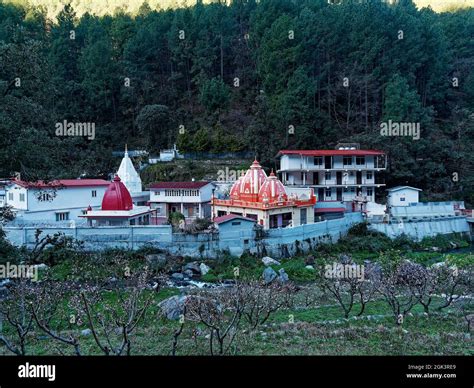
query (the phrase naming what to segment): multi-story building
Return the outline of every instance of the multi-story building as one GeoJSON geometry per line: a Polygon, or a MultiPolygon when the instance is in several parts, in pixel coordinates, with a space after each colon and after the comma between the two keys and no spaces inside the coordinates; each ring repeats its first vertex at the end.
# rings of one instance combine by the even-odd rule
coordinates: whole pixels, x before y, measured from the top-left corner
{"type": "Polygon", "coordinates": [[[386,185],[377,177],[378,173],[386,169],[386,156],[384,152],[376,150],[361,150],[357,144],[340,144],[333,150],[282,150],[277,155],[280,159],[280,168],[278,172],[283,183],[288,186],[313,187],[317,195],[318,201],[361,202],[375,202],[375,189],[386,185]]]}
{"type": "Polygon", "coordinates": [[[153,224],[161,224],[167,221],[170,214],[176,212],[183,214],[187,222],[192,221],[197,218],[205,218],[211,216],[210,203],[214,186],[211,182],[201,181],[189,181],[185,182],[161,182],[150,185],[150,207],[155,210],[153,224]]]}

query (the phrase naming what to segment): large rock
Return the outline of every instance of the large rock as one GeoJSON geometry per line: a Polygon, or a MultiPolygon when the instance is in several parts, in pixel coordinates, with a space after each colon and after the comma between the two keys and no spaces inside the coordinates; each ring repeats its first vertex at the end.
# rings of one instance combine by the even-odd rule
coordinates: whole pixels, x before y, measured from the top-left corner
{"type": "Polygon", "coordinates": [[[269,284],[275,280],[278,276],[278,275],[271,267],[267,267],[263,272],[263,277],[265,284],[269,284]]]}
{"type": "Polygon", "coordinates": [[[155,270],[157,271],[165,268],[165,267],[167,263],[167,258],[165,254],[150,254],[145,257],[147,264],[151,270],[155,270]]]}
{"type": "Polygon", "coordinates": [[[189,270],[196,274],[201,274],[201,272],[200,265],[196,262],[189,262],[191,263],[187,263],[183,268],[183,271],[185,271],[189,270]]]}
{"type": "Polygon", "coordinates": [[[312,265],[307,265],[306,264],[305,269],[312,271],[316,270],[315,269],[312,265]]]}
{"type": "Polygon", "coordinates": [[[212,269],[204,263],[201,263],[199,267],[200,267],[200,270],[202,275],[205,275],[212,269]]]}
{"type": "Polygon", "coordinates": [[[179,281],[184,279],[184,275],[181,273],[174,273],[169,277],[173,280],[175,280],[179,281]]]}
{"type": "Polygon", "coordinates": [[[166,317],[167,319],[172,320],[178,320],[184,312],[184,308],[186,301],[188,297],[186,296],[173,296],[164,300],[158,304],[162,312],[166,317]]]}
{"type": "Polygon", "coordinates": [[[194,274],[194,272],[192,270],[188,269],[184,271],[183,274],[189,278],[193,278],[194,274]]]}
{"type": "Polygon", "coordinates": [[[266,256],[261,259],[261,260],[264,265],[268,267],[268,266],[275,265],[282,265],[276,260],[275,260],[268,256],[266,256]]]}
{"type": "Polygon", "coordinates": [[[289,278],[287,274],[283,268],[282,267],[279,271],[278,280],[279,282],[284,283],[288,282],[289,280],[289,278]]]}

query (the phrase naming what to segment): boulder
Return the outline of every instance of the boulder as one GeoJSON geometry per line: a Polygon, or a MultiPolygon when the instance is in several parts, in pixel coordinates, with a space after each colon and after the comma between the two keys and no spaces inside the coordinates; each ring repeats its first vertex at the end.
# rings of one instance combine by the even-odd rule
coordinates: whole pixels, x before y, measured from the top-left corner
{"type": "Polygon", "coordinates": [[[183,271],[187,271],[187,270],[191,271],[196,274],[201,274],[201,272],[200,265],[196,262],[191,262],[189,263],[188,263],[183,267],[183,271]]]}
{"type": "Polygon", "coordinates": [[[283,268],[282,267],[279,271],[278,281],[282,283],[285,283],[289,281],[289,278],[287,274],[283,268]]]}
{"type": "Polygon", "coordinates": [[[186,269],[183,273],[186,277],[191,278],[194,276],[194,272],[192,270],[188,269],[186,269]]]}
{"type": "Polygon", "coordinates": [[[313,271],[316,269],[311,265],[306,265],[305,268],[306,269],[313,271]]]}
{"type": "Polygon", "coordinates": [[[150,254],[145,257],[147,265],[148,265],[151,270],[155,270],[156,271],[164,269],[167,263],[167,258],[165,254],[150,254]]]}
{"type": "Polygon", "coordinates": [[[458,247],[456,243],[452,241],[449,242],[449,243],[453,249],[456,249],[458,247]]]}
{"type": "Polygon", "coordinates": [[[275,280],[278,276],[278,275],[271,267],[267,267],[263,272],[263,277],[265,284],[269,284],[275,280]]]}
{"type": "Polygon", "coordinates": [[[186,301],[188,297],[186,296],[173,296],[164,300],[158,304],[162,312],[166,317],[167,319],[172,320],[178,320],[184,312],[184,308],[186,301]]]}
{"type": "Polygon", "coordinates": [[[81,331],[81,335],[84,336],[88,336],[92,334],[92,333],[91,329],[85,329],[81,331]]]}
{"type": "Polygon", "coordinates": [[[210,267],[203,263],[201,263],[199,267],[202,275],[206,275],[211,269],[210,267]]]}
{"type": "Polygon", "coordinates": [[[169,277],[173,280],[182,280],[184,279],[184,275],[181,273],[174,273],[169,277]]]}
{"type": "Polygon", "coordinates": [[[282,265],[276,260],[275,260],[268,256],[266,256],[261,259],[261,260],[264,265],[268,267],[268,266],[275,265],[282,265]]]}

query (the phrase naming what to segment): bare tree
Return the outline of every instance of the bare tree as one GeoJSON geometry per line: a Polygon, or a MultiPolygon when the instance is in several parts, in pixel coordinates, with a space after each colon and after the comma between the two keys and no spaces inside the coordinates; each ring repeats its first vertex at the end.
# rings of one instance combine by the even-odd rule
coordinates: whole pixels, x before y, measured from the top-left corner
{"type": "Polygon", "coordinates": [[[131,336],[144,317],[153,299],[153,292],[147,291],[146,286],[148,278],[148,270],[138,272],[129,279],[130,287],[115,291],[112,298],[109,292],[98,286],[87,286],[71,299],[71,305],[80,319],[87,324],[98,347],[105,355],[131,355],[131,336]]]}
{"type": "Polygon", "coordinates": [[[455,307],[458,309],[466,323],[467,327],[467,330],[470,334],[472,326],[474,323],[474,300],[470,297],[468,298],[463,298],[455,302],[455,307]]]}
{"type": "Polygon", "coordinates": [[[272,314],[286,306],[291,305],[291,297],[294,293],[294,287],[277,283],[264,287],[259,281],[251,281],[251,282],[240,284],[240,292],[242,300],[241,305],[243,306],[242,311],[244,320],[249,324],[251,329],[255,329],[259,325],[264,324],[272,314]]]}
{"type": "Polygon", "coordinates": [[[77,292],[77,287],[68,285],[64,282],[59,282],[45,281],[34,288],[34,296],[31,305],[31,309],[32,315],[39,329],[48,335],[52,339],[61,343],[72,347],[75,355],[81,356],[77,322],[66,302],[71,294],[77,292]]]}
{"type": "Polygon", "coordinates": [[[208,290],[199,292],[189,296],[186,302],[186,320],[207,327],[209,334],[209,350],[211,355],[223,355],[228,353],[236,337],[239,330],[239,325],[242,318],[244,308],[240,285],[229,288],[225,288],[214,292],[208,290]],[[217,344],[217,351],[215,348],[217,344]]]}
{"type": "MultiPolygon", "coordinates": [[[[323,292],[327,292],[333,296],[344,311],[344,317],[348,318],[357,302],[360,306],[356,316],[362,315],[368,302],[372,299],[375,292],[375,287],[374,280],[370,274],[364,275],[364,278],[354,275],[356,271],[356,264],[350,256],[343,255],[337,259],[333,259],[333,264],[335,263],[343,268],[355,268],[349,273],[342,276],[334,276],[338,274],[327,274],[328,270],[326,266],[321,266],[318,277],[319,285],[323,292]]],[[[327,259],[325,264],[330,266],[331,259],[327,259]]]]}
{"type": "Polygon", "coordinates": [[[27,336],[32,330],[34,321],[32,313],[29,307],[32,299],[31,285],[28,279],[21,278],[15,281],[9,290],[8,294],[5,298],[0,300],[0,343],[4,344],[8,351],[17,355],[26,355],[26,350],[27,336]]]}
{"type": "Polygon", "coordinates": [[[463,269],[458,268],[454,266],[441,265],[434,269],[436,276],[435,292],[444,298],[444,303],[439,306],[437,310],[441,310],[450,306],[455,301],[459,299],[463,295],[472,291],[473,287],[473,265],[463,269]]]}
{"type": "Polygon", "coordinates": [[[403,317],[420,301],[418,291],[423,284],[426,273],[421,265],[412,263],[406,260],[401,260],[399,256],[397,261],[396,257],[393,262],[383,268],[381,276],[377,280],[376,284],[377,290],[383,297],[389,305],[395,317],[397,325],[403,324],[403,317]]]}

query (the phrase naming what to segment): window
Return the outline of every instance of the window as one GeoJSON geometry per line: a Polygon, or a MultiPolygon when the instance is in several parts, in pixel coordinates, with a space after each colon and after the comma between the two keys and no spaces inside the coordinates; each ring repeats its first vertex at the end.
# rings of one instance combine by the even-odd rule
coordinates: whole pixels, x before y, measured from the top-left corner
{"type": "Polygon", "coordinates": [[[400,202],[404,202],[405,201],[405,197],[400,197],[400,202]]]}
{"type": "Polygon", "coordinates": [[[367,188],[367,196],[371,197],[373,194],[373,189],[371,188],[367,188]]]}
{"type": "Polygon", "coordinates": [[[319,166],[323,164],[323,158],[321,157],[314,157],[314,165],[315,165],[319,166]]]}
{"type": "Polygon", "coordinates": [[[92,197],[95,198],[97,197],[97,191],[96,190],[92,190],[92,197]]]}
{"type": "Polygon", "coordinates": [[[52,200],[52,195],[48,193],[43,193],[39,195],[38,200],[40,201],[47,202],[52,200]]]}
{"type": "Polygon", "coordinates": [[[232,225],[235,226],[241,225],[241,222],[234,221],[233,223],[232,221],[232,225]]]}
{"type": "Polygon", "coordinates": [[[356,159],[356,165],[365,165],[365,156],[357,156],[356,159]]]}
{"type": "Polygon", "coordinates": [[[331,192],[331,188],[327,189],[326,189],[325,193],[325,197],[328,198],[328,197],[330,198],[332,194],[331,192]]]}
{"type": "Polygon", "coordinates": [[[373,179],[373,175],[372,171],[368,171],[367,170],[366,175],[367,180],[371,180],[373,179]]]}
{"type": "Polygon", "coordinates": [[[13,201],[14,199],[14,194],[13,193],[9,193],[8,196],[9,201],[13,201]]]}
{"type": "Polygon", "coordinates": [[[343,159],[343,164],[344,166],[348,166],[352,165],[352,156],[344,156],[343,159]]]}
{"type": "Polygon", "coordinates": [[[331,180],[331,172],[326,172],[325,175],[325,180],[328,181],[326,180],[331,180]]]}
{"type": "Polygon", "coordinates": [[[56,221],[65,221],[69,220],[69,212],[62,212],[60,213],[56,213],[56,221]]]}
{"type": "Polygon", "coordinates": [[[20,193],[19,198],[20,202],[25,202],[25,195],[24,193],[20,193]]]}

